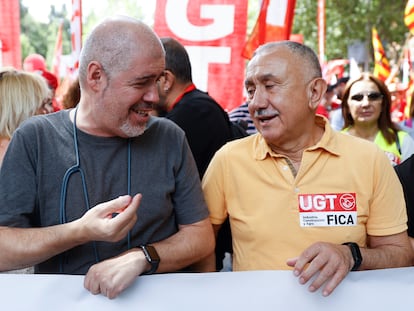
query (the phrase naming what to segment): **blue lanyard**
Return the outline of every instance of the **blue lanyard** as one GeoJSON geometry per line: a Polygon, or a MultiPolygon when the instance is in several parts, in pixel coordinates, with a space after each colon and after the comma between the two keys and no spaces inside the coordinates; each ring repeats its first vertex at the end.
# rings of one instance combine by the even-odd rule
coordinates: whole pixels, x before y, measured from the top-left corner
{"type": "MultiPolygon", "coordinates": [[[[62,183],[60,201],[60,217],[59,215],[60,224],[63,224],[67,222],[66,213],[66,204],[67,192],[68,184],[70,179],[74,174],[79,173],[81,177],[84,200],[87,211],[90,209],[89,199],[84,170],[81,167],[79,151],[77,131],[76,121],[77,111],[78,108],[76,106],[74,114],[73,129],[74,151],[75,149],[76,164],[72,166],[65,172],[62,183]]],[[[130,196],[131,192],[131,140],[128,138],[127,164],[128,162],[127,173],[127,192],[130,196]]],[[[96,264],[100,261],[99,254],[96,243],[96,241],[92,241],[95,257],[96,264]]],[[[60,260],[60,268],[59,266],[60,273],[63,273],[63,269],[64,259],[63,257],[67,257],[62,254],[60,260]]],[[[129,250],[131,247],[131,243],[130,232],[128,232],[127,240],[128,248],[129,250]]]]}

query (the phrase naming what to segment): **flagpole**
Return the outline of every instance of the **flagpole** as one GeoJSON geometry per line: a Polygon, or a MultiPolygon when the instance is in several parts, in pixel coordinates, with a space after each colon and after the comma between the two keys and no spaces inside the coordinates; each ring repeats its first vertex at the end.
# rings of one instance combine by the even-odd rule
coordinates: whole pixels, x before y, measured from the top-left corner
{"type": "Polygon", "coordinates": [[[57,78],[59,83],[60,79],[60,67],[62,55],[62,38],[63,20],[62,20],[59,25],[55,45],[53,58],[52,67],[52,72],[57,78]]]}
{"type": "Polygon", "coordinates": [[[317,12],[318,20],[318,32],[319,50],[318,48],[320,64],[323,65],[325,62],[325,0],[318,0],[318,14],[317,12]]]}
{"type": "Polygon", "coordinates": [[[82,46],[82,0],[72,0],[72,6],[71,29],[71,35],[72,51],[73,65],[74,75],[77,76],[77,72],[79,64],[79,57],[82,46]]]}

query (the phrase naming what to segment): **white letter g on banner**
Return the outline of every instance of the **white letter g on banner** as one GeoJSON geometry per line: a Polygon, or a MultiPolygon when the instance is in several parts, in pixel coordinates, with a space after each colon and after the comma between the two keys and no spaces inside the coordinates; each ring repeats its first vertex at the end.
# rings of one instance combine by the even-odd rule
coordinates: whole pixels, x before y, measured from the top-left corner
{"type": "Polygon", "coordinates": [[[204,26],[196,26],[190,23],[187,17],[187,9],[189,0],[167,0],[165,12],[166,22],[172,32],[179,37],[186,40],[195,41],[207,41],[219,39],[225,37],[234,32],[234,19],[235,9],[234,5],[206,5],[208,4],[201,5],[200,14],[201,18],[214,20],[211,24],[204,26]]]}

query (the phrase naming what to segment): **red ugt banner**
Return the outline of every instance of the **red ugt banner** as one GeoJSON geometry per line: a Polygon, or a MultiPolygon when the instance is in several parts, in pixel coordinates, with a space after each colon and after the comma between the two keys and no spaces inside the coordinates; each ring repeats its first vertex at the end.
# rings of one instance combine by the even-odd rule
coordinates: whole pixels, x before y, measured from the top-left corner
{"type": "Polygon", "coordinates": [[[1,0],[0,3],[0,67],[5,66],[11,66],[17,69],[21,69],[21,58],[20,35],[20,16],[19,1],[13,0],[1,0]]]}
{"type": "Polygon", "coordinates": [[[244,70],[245,61],[241,54],[245,40],[247,20],[247,0],[157,0],[155,16],[154,29],[160,37],[173,37],[182,43],[188,52],[192,66],[194,84],[200,89],[208,92],[222,107],[228,111],[241,104],[243,100],[244,70]]]}

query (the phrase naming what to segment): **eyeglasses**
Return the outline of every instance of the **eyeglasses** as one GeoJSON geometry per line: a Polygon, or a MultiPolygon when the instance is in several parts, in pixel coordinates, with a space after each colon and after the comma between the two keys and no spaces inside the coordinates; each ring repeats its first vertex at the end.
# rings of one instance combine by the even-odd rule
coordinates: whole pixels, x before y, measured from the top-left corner
{"type": "Polygon", "coordinates": [[[356,94],[352,96],[351,95],[351,100],[358,101],[358,102],[362,101],[365,96],[368,98],[368,101],[375,101],[383,98],[383,94],[382,94],[378,92],[371,92],[373,93],[361,94],[356,94]]]}

